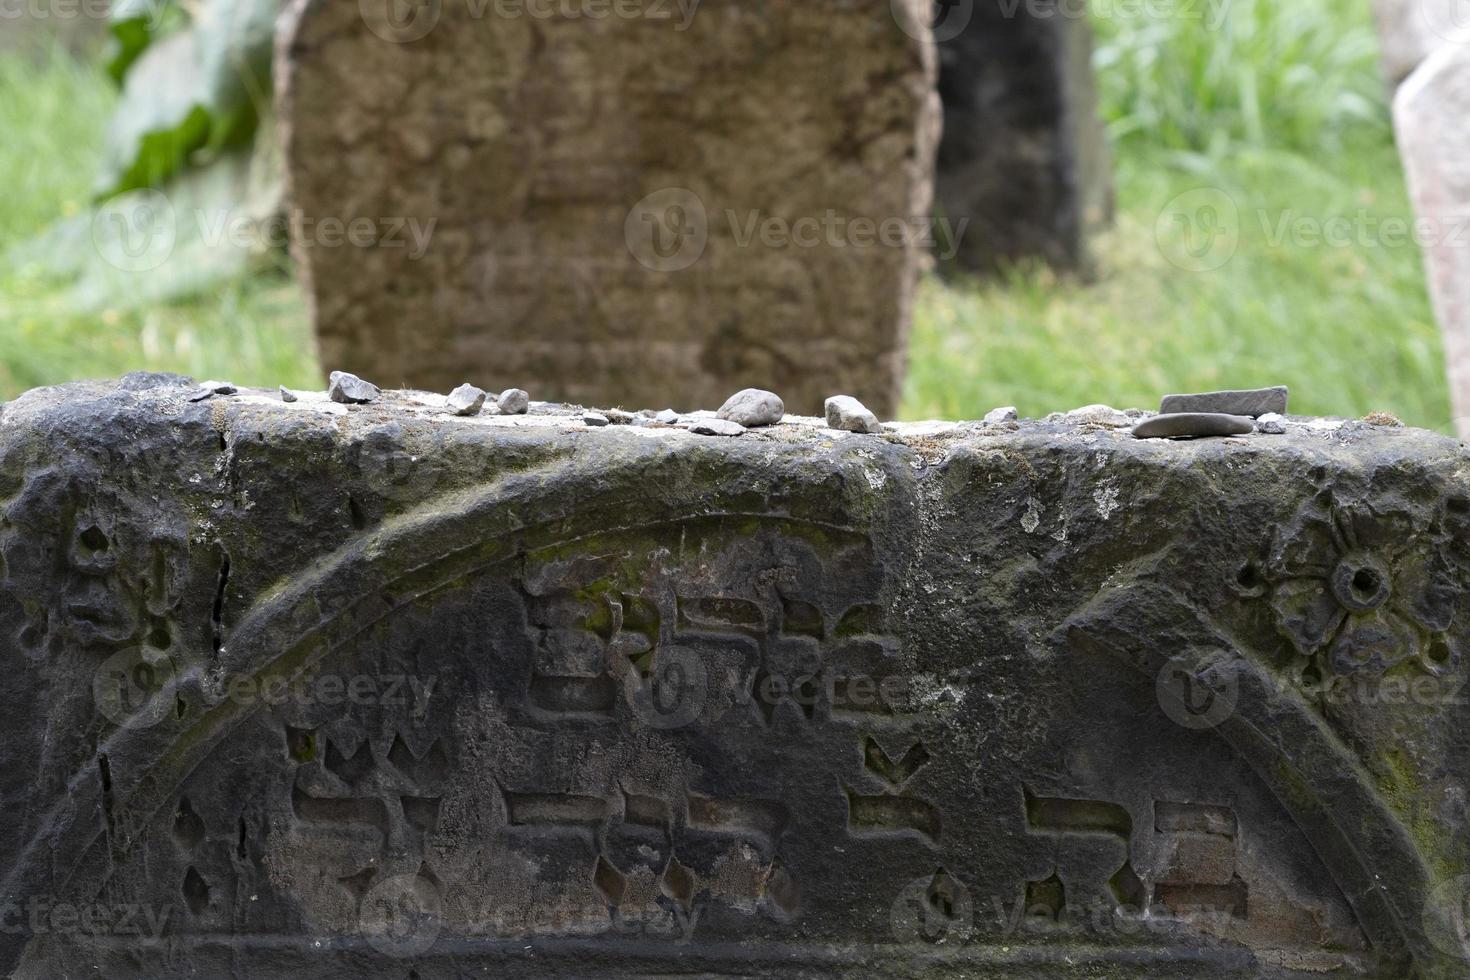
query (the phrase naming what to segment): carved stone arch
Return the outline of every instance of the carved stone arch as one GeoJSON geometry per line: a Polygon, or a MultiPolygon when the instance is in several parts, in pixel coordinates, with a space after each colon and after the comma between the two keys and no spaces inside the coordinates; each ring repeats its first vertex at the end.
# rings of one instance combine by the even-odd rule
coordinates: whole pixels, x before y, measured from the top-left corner
{"type": "Polygon", "coordinates": [[[1178,592],[1157,583],[1132,580],[1103,594],[1058,631],[1077,650],[1101,654],[1137,672],[1139,679],[1153,688],[1166,670],[1180,671],[1224,702],[1226,710],[1200,727],[1214,734],[1249,766],[1304,835],[1346,899],[1385,968],[1397,975],[1427,978],[1460,977],[1464,964],[1426,937],[1426,917],[1434,880],[1410,833],[1390,809],[1358,759],[1298,695],[1249,656],[1218,657],[1214,651],[1240,649],[1213,623],[1206,620],[1178,592]]]}
{"type": "MultiPolygon", "coordinates": [[[[13,896],[46,895],[80,903],[94,900],[151,826],[174,806],[184,783],[260,705],[211,695],[211,682],[222,676],[297,675],[329,660],[336,649],[417,600],[430,599],[484,570],[517,568],[529,552],[627,532],[664,528],[673,538],[680,525],[716,521],[806,529],[811,536],[864,542],[871,557],[871,542],[847,517],[842,496],[786,488],[786,501],[754,495],[735,480],[723,485],[718,465],[690,483],[686,461],[675,459],[617,467],[584,459],[543,467],[528,475],[510,475],[480,488],[444,494],[351,539],[330,556],[285,579],[240,617],[216,663],[184,673],[169,693],[195,708],[185,726],[118,727],[98,749],[95,765],[77,773],[4,878],[4,893],[13,896]],[[550,499],[544,489],[554,482],[558,493],[550,499]],[[647,492],[661,480],[665,490],[647,492]]],[[[0,968],[11,969],[25,956],[28,937],[9,929],[0,939],[0,968]]]]}

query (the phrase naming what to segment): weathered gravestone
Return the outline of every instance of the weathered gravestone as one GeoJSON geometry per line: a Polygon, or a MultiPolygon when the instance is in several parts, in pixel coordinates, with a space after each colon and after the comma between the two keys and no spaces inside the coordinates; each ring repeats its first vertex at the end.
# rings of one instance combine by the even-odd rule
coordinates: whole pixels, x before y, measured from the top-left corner
{"type": "Polygon", "coordinates": [[[1470,437],[1470,125],[1470,43],[1440,47],[1398,90],[1393,105],[1396,136],[1416,214],[1416,239],[1422,246],[1433,307],[1443,336],[1453,411],[1460,436],[1470,437]]]}
{"type": "Polygon", "coordinates": [[[1380,41],[1382,69],[1391,89],[1396,87],[1406,80],[1428,57],[1470,26],[1470,4],[1463,0],[1373,0],[1373,13],[1380,41]]]}
{"type": "Polygon", "coordinates": [[[1113,196],[1110,152],[1100,116],[1092,58],[1092,33],[1085,5],[1011,0],[946,0],[938,5],[934,27],[940,53],[940,92],[943,102],[944,128],[937,159],[935,190],[940,229],[954,239],[946,244],[959,270],[986,273],[1018,260],[1040,259],[1060,268],[1087,267],[1089,237],[1112,218],[1113,196]]]}
{"type": "Polygon", "coordinates": [[[836,433],[804,418],[727,440],[656,425],[588,428],[573,409],[464,419],[445,412],[442,397],[394,393],[363,407],[249,391],[190,402],[195,387],[163,376],[35,391],[5,406],[0,429],[0,628],[5,636],[1,966],[19,977],[372,977],[729,975],[776,977],[1443,978],[1464,977],[1470,710],[1464,705],[1470,454],[1456,442],[1418,430],[1290,422],[1287,434],[1177,443],[1136,441],[1124,427],[1074,421],[902,426],[883,436],[836,433]]]}
{"type": "Polygon", "coordinates": [[[934,50],[924,17],[928,0],[808,0],[802,3],[648,0],[587,6],[446,0],[416,7],[407,23],[389,17],[396,5],[300,0],[292,10],[277,65],[290,195],[299,223],[295,237],[324,362],[388,382],[445,390],[465,380],[525,387],[535,396],[601,404],[639,401],[650,392],[681,409],[718,406],[731,391],[750,386],[773,387],[796,411],[818,412],[832,383],[890,415],[897,403],[917,270],[925,251],[938,120],[934,50]],[[425,254],[413,260],[405,247],[318,247],[311,231],[333,220],[373,219],[385,230],[407,217],[432,230],[425,254]]]}

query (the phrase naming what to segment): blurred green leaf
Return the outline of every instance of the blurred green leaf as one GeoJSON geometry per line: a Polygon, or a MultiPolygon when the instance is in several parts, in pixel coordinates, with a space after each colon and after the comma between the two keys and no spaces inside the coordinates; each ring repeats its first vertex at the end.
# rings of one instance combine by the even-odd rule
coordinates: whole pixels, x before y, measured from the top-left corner
{"type": "Polygon", "coordinates": [[[171,0],[115,0],[109,11],[109,29],[111,43],[106,70],[115,83],[121,85],[128,70],[153,40],[161,25],[165,5],[171,4],[171,0]]]}
{"type": "Polygon", "coordinates": [[[100,199],[137,189],[159,186],[186,168],[201,150],[211,154],[249,144],[270,101],[270,61],[279,0],[202,0],[192,25],[159,41],[154,37],[160,0],[123,0],[126,19],[116,24],[131,45],[132,60],[124,63],[123,93],[107,129],[106,154],[97,186],[100,199]]]}

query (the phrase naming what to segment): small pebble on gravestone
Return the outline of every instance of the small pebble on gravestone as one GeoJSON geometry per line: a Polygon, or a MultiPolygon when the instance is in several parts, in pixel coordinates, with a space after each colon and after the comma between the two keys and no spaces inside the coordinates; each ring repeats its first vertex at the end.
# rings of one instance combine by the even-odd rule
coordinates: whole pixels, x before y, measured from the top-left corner
{"type": "Polygon", "coordinates": [[[610,425],[610,420],[606,415],[596,412],[588,412],[583,415],[582,419],[585,425],[592,427],[604,427],[610,425]]]}
{"type": "Polygon", "coordinates": [[[1265,413],[1257,419],[1257,428],[1260,433],[1277,435],[1285,433],[1284,416],[1277,413],[1265,413]]]}
{"type": "Polygon", "coordinates": [[[298,395],[283,385],[279,387],[279,392],[282,402],[289,403],[293,403],[298,401],[298,395]]]}
{"type": "Polygon", "coordinates": [[[718,411],[718,418],[748,427],[759,427],[777,424],[785,417],[785,406],[781,398],[773,392],[754,388],[748,388],[740,391],[730,397],[718,411]]]}
{"type": "Polygon", "coordinates": [[[687,429],[696,434],[713,436],[730,437],[739,436],[745,432],[746,428],[738,423],[718,418],[705,418],[695,420],[687,424],[687,429]]]}
{"type": "Polygon", "coordinates": [[[662,423],[671,425],[677,423],[680,417],[678,413],[671,409],[666,409],[659,412],[654,416],[654,420],[662,423]]]}
{"type": "Polygon", "coordinates": [[[825,405],[826,424],[829,428],[860,433],[877,433],[881,431],[881,427],[876,416],[854,397],[843,395],[826,398],[825,405]]]}
{"type": "Polygon", "coordinates": [[[527,392],[518,388],[512,388],[504,391],[497,397],[497,405],[502,414],[527,414],[529,406],[529,396],[527,392]]]}
{"type": "Polygon", "coordinates": [[[366,404],[375,400],[382,394],[379,387],[347,372],[332,371],[329,378],[329,396],[332,401],[344,404],[366,404]]]}
{"type": "Polygon", "coordinates": [[[1255,424],[1251,418],[1217,413],[1173,413],[1157,415],[1134,426],[1132,433],[1138,439],[1163,438],[1189,438],[1242,435],[1254,432],[1255,424]]]}
{"type": "Polygon", "coordinates": [[[467,382],[455,388],[447,397],[446,406],[447,410],[458,416],[471,416],[479,414],[487,397],[487,392],[467,382]]]}
{"type": "Polygon", "coordinates": [[[1018,417],[1018,409],[1012,405],[994,409],[985,415],[983,420],[986,425],[993,425],[1016,421],[1018,417]]]}
{"type": "Polygon", "coordinates": [[[1160,414],[1183,414],[1187,413],[1235,415],[1256,418],[1266,414],[1286,415],[1288,402],[1288,389],[1285,385],[1261,389],[1225,391],[1193,394],[1173,394],[1164,396],[1160,405],[1160,414]]]}
{"type": "Polygon", "coordinates": [[[1108,405],[1100,404],[1092,404],[1075,409],[1065,413],[1070,420],[1087,421],[1103,424],[1126,425],[1131,421],[1125,413],[1108,405]]]}
{"type": "Polygon", "coordinates": [[[239,390],[236,386],[228,382],[210,380],[201,383],[190,396],[189,401],[194,402],[204,401],[217,395],[233,395],[239,390]]]}

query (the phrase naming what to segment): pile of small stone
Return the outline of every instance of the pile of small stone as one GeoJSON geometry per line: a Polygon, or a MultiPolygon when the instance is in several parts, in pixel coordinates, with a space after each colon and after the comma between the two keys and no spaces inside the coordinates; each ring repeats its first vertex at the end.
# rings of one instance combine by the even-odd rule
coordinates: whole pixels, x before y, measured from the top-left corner
{"type": "Polygon", "coordinates": [[[1284,385],[1262,389],[1167,395],[1161,400],[1160,413],[1136,425],[1131,432],[1136,438],[1191,438],[1242,435],[1257,431],[1270,434],[1279,434],[1285,431],[1283,424],[1288,402],[1288,390],[1284,385]]]}

